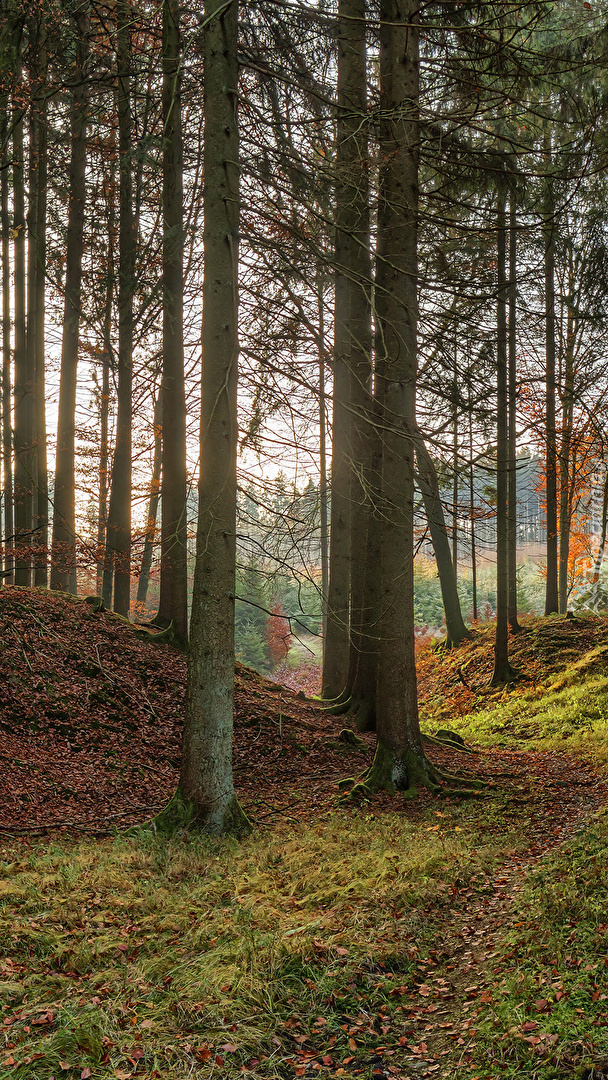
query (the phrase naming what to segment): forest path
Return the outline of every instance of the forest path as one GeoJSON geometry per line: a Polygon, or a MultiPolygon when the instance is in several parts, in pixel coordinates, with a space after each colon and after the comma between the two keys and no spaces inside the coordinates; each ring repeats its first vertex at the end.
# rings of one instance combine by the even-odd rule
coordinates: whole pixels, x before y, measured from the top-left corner
{"type": "MultiPolygon", "coordinates": [[[[440,946],[435,956],[420,964],[419,1005],[413,1003],[407,1012],[410,1032],[404,1058],[400,1063],[405,1075],[451,1079],[461,1074],[485,1080],[499,1073],[480,1070],[476,1037],[479,1025],[500,1002],[504,959],[517,963],[517,953],[505,953],[505,938],[511,928],[522,925],[522,912],[517,903],[529,872],[539,868],[549,855],[581,833],[608,802],[608,781],[591,771],[589,764],[569,754],[554,752],[508,752],[493,749],[480,757],[499,783],[501,773],[508,776],[510,788],[514,774],[519,776],[518,791],[513,792],[501,816],[505,829],[517,820],[527,822],[527,845],[454,892],[439,935],[440,946]]],[[[522,1025],[522,1037],[542,1043],[542,1015],[540,1025],[533,1021],[522,1025]]]]}

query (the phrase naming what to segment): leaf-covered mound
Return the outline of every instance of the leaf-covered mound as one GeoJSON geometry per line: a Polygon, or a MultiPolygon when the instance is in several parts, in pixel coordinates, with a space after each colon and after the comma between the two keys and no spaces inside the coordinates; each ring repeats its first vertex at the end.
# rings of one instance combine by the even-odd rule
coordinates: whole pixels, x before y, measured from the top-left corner
{"type": "MultiPolygon", "coordinates": [[[[103,833],[151,818],[167,803],[178,781],[186,672],[185,655],[169,645],[140,640],[134,627],[115,615],[99,612],[82,600],[48,591],[6,587],[0,589],[0,830],[23,832],[65,827],[103,833]]],[[[368,735],[353,744],[339,740],[349,718],[329,716],[291,691],[239,666],[236,674],[235,779],[239,797],[258,825],[279,815],[310,815],[334,806],[339,779],[359,774],[368,766],[375,737],[368,735]]],[[[469,681],[485,679],[492,652],[492,635],[486,634],[447,654],[430,651],[421,655],[421,692],[423,716],[441,698],[441,727],[454,726],[462,710],[462,671],[469,681]]],[[[429,748],[434,759],[446,767],[497,780],[516,803],[545,787],[551,802],[554,782],[546,779],[548,758],[542,765],[536,754],[519,755],[515,738],[508,750],[466,757],[451,749],[429,748]]],[[[584,656],[608,633],[606,619],[589,619],[580,627],[563,620],[554,633],[570,634],[584,656]]],[[[539,663],[539,641],[544,633],[541,620],[515,639],[520,666],[532,672],[539,663]]],[[[382,796],[373,803],[377,809],[404,809],[402,799],[382,796]]],[[[423,813],[431,798],[427,794],[404,810],[411,818],[423,813]]],[[[545,677],[551,662],[557,671],[560,655],[553,649],[552,659],[541,658],[545,677]]],[[[568,793],[558,792],[567,817],[568,793]]],[[[549,771],[560,776],[559,760],[549,771]]],[[[537,813],[531,797],[530,815],[537,813]]]]}
{"type": "MultiPolygon", "coordinates": [[[[15,830],[64,825],[105,830],[145,820],[163,807],[175,788],[178,778],[186,676],[186,656],[169,645],[140,640],[133,626],[111,613],[97,612],[83,600],[43,590],[6,587],[0,591],[0,727],[3,735],[0,751],[0,827],[15,830]]],[[[240,796],[256,819],[286,804],[306,771],[309,807],[327,796],[333,780],[345,771],[345,753],[351,770],[367,759],[364,751],[346,750],[335,737],[343,724],[331,720],[293,693],[239,665],[236,678],[235,771],[240,796]]]]}

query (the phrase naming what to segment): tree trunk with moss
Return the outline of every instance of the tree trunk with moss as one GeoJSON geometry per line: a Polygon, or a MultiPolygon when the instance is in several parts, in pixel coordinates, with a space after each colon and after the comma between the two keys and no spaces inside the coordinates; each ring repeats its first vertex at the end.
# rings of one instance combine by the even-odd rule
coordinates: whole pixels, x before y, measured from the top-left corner
{"type": "Polygon", "coordinates": [[[601,528],[598,550],[595,559],[591,582],[588,605],[593,610],[598,610],[602,607],[601,599],[602,591],[601,593],[600,577],[606,544],[608,529],[608,465],[605,465],[603,485],[601,528]]]}
{"type": "Polygon", "coordinates": [[[232,757],[235,661],[234,630],[236,544],[236,500],[238,328],[238,276],[239,182],[237,106],[238,63],[237,58],[238,7],[235,0],[227,5],[221,0],[208,0],[205,6],[204,53],[205,64],[204,209],[203,355],[199,500],[199,519],[188,669],[186,712],[179,788],[176,797],[158,821],[162,827],[180,824],[218,833],[247,827],[247,820],[237,802],[233,786],[232,757]]]}

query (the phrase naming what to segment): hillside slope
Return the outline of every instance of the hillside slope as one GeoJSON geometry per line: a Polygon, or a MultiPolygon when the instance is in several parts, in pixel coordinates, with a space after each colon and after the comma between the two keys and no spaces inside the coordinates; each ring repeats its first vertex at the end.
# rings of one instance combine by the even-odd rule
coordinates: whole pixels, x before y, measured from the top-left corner
{"type": "MultiPolygon", "coordinates": [[[[14,831],[53,826],[77,826],[104,831],[147,819],[165,805],[177,784],[186,675],[185,655],[170,646],[138,639],[134,628],[112,614],[95,612],[86,602],[53,592],[6,587],[0,591],[0,727],[2,734],[0,769],[1,826],[14,831]]],[[[236,682],[235,769],[240,796],[254,817],[262,819],[275,805],[265,806],[269,781],[281,805],[289,801],[285,792],[299,785],[305,767],[310,808],[317,798],[315,779],[322,776],[320,797],[329,790],[330,781],[344,773],[344,748],[331,737],[342,727],[293,693],[239,665],[236,682]]]]}
{"type": "MultiPolygon", "coordinates": [[[[169,646],[140,640],[132,626],[112,614],[94,612],[85,601],[45,591],[6,587],[0,590],[0,798],[2,807],[0,829],[15,833],[57,828],[72,828],[103,833],[148,819],[166,804],[177,784],[186,672],[185,655],[169,646]]],[[[344,745],[337,738],[346,718],[328,716],[312,703],[240,666],[236,678],[235,773],[238,795],[258,825],[279,814],[306,815],[333,807],[339,778],[361,772],[368,764],[375,739],[365,735],[360,749],[344,745]]],[[[490,630],[451,653],[425,652],[420,657],[421,712],[431,731],[437,723],[456,727],[464,711],[503,703],[511,692],[487,690],[492,651],[490,630]]],[[[515,663],[526,675],[515,695],[538,684],[576,658],[602,654],[601,643],[608,639],[608,621],[599,617],[581,621],[552,620],[530,624],[514,643],[515,663]]],[[[493,778],[510,770],[512,779],[500,779],[501,784],[520,784],[522,772],[536,772],[533,763],[496,752],[468,758],[434,746],[429,752],[444,765],[493,778]]],[[[378,810],[392,808],[416,817],[422,808],[385,796],[374,803],[378,810]]],[[[429,803],[426,793],[418,803],[429,803]]]]}

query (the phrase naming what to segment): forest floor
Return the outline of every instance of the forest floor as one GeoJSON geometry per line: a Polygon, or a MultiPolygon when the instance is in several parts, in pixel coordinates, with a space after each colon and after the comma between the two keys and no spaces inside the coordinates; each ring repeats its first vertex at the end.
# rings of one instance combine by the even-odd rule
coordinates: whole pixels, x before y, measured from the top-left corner
{"type": "Polygon", "coordinates": [[[530,620],[511,643],[519,679],[510,689],[491,689],[492,628],[452,652],[420,651],[421,713],[427,731],[449,726],[475,745],[470,755],[429,744],[432,760],[492,784],[480,800],[380,797],[360,806],[336,807],[337,781],[365,769],[373,749],[371,736],[358,749],[339,740],[347,719],[327,716],[312,702],[245,669],[238,669],[234,770],[239,796],[257,828],[243,843],[187,839],[165,842],[147,830],[124,831],[147,821],[166,804],[177,781],[186,661],[178,651],[137,638],[132,626],[63,595],[8,588],[0,589],[0,996],[6,1011],[0,1055],[0,1079],[205,1077],[281,1080],[295,1076],[386,1078],[597,1078],[608,1075],[608,782],[608,617],[530,620]]]}

